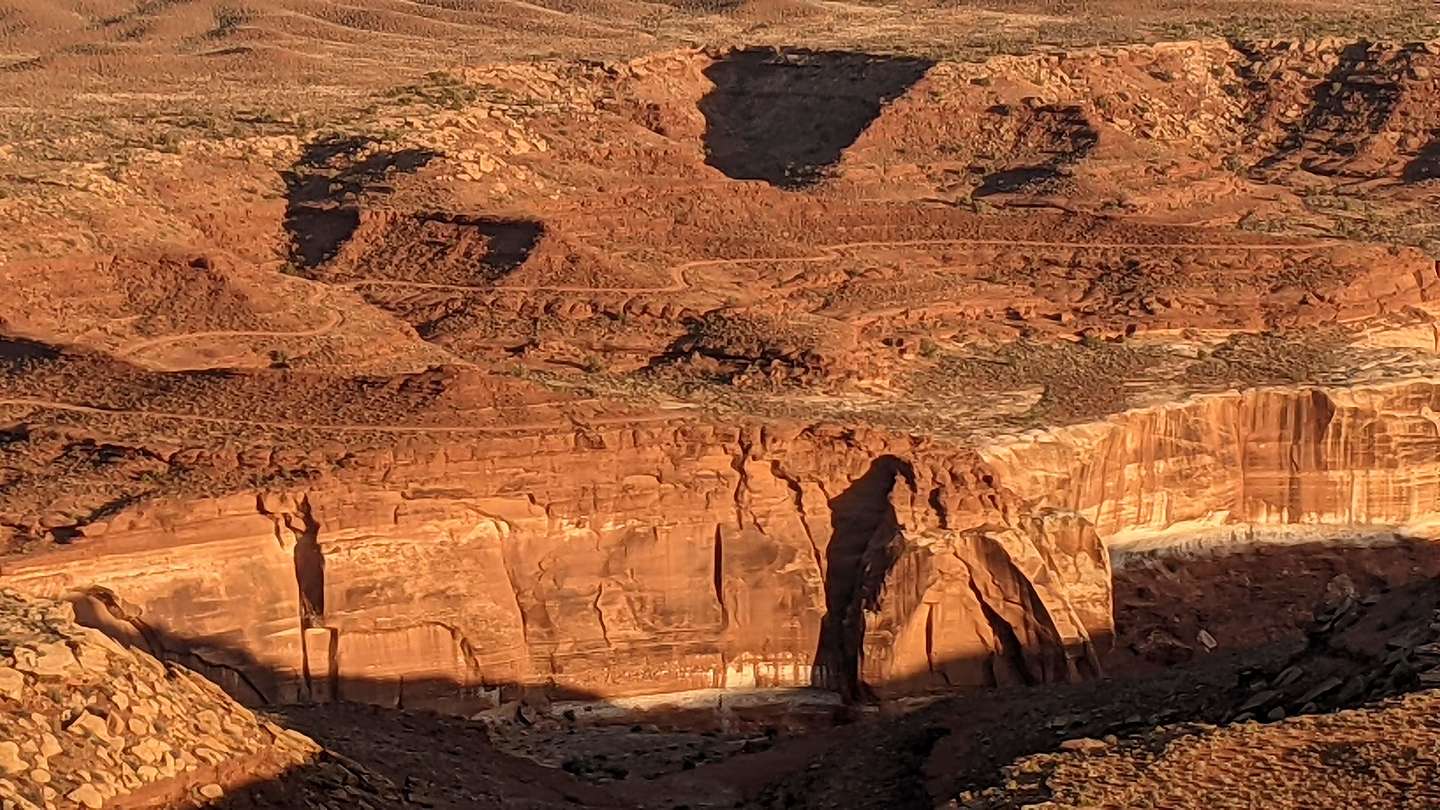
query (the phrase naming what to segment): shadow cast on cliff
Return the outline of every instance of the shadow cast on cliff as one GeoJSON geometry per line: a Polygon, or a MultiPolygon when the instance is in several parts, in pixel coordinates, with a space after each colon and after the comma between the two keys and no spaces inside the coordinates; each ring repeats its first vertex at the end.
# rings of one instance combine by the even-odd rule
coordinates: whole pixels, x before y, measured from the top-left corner
{"type": "MultiPolygon", "coordinates": [[[[1047,750],[1054,745],[1053,712],[1075,713],[1059,696],[1074,694],[1092,713],[1134,715],[1142,694],[1146,712],[1166,710],[1166,696],[1191,688],[1201,677],[1215,695],[1223,695],[1231,676],[1259,660],[1270,660],[1303,643],[1303,621],[1341,575],[1361,594],[1386,590],[1417,579],[1440,577],[1440,544],[1404,541],[1360,546],[1326,543],[1265,546],[1227,553],[1129,555],[1117,569],[1115,583],[1119,650],[1105,662],[1121,664],[1105,679],[1073,684],[1032,685],[1016,680],[992,688],[941,689],[933,671],[887,683],[887,694],[944,695],[938,710],[956,730],[984,721],[1005,738],[1006,758],[1047,750]],[[1004,712],[977,715],[966,709],[1008,699],[1007,694],[1041,702],[1053,714],[1023,733],[1007,730],[1004,712]],[[1192,650],[1175,661],[1149,660],[1153,667],[1129,666],[1135,659],[1169,652],[1150,643],[1152,627],[1162,627],[1192,650]],[[1195,622],[1221,641],[1212,654],[1194,644],[1195,622]]],[[[513,713],[509,721],[523,725],[550,700],[571,699],[606,704],[604,696],[519,683],[488,683],[482,689],[441,679],[342,679],[325,694],[288,694],[282,684],[295,682],[296,672],[276,671],[223,639],[185,637],[151,628],[128,616],[118,623],[100,593],[75,600],[77,619],[133,647],[196,670],[251,706],[260,706],[338,755],[232,789],[217,806],[245,808],[302,806],[306,798],[346,780],[335,767],[350,764],[387,777],[404,801],[392,806],[507,807],[507,796],[535,795],[557,805],[627,806],[610,792],[559,771],[501,753],[489,743],[483,723],[460,717],[502,700],[513,713]]],[[[847,675],[839,685],[861,700],[858,673],[849,669],[859,648],[859,625],[847,621],[865,598],[866,570],[883,565],[896,518],[889,499],[894,485],[912,472],[899,458],[882,457],[832,501],[835,536],[827,567],[827,615],[817,661],[847,675]]],[[[919,717],[914,737],[916,763],[925,759],[940,736],[919,717]]],[[[1192,717],[1185,714],[1167,717],[1167,723],[1192,717]]],[[[1088,727],[1066,732],[1093,736],[1088,727]]],[[[646,788],[666,790],[663,780],[646,788]]],[[[717,779],[730,771],[717,765],[717,779]]],[[[836,714],[836,722],[856,715],[836,714]]]]}
{"type": "Polygon", "coordinates": [[[780,188],[797,189],[816,183],[881,112],[884,105],[904,94],[935,64],[925,59],[877,56],[850,52],[760,48],[735,51],[704,70],[714,87],[698,104],[707,124],[704,139],[707,163],[734,180],[760,180],[780,188]]]}
{"type": "Polygon", "coordinates": [[[868,470],[828,502],[833,522],[831,540],[827,546],[824,574],[825,606],[814,662],[814,671],[821,674],[824,682],[816,684],[839,692],[849,701],[860,697],[859,661],[863,630],[862,603],[866,597],[874,598],[872,583],[881,583],[894,560],[886,555],[886,547],[899,529],[899,523],[889,495],[902,476],[913,485],[915,476],[913,468],[897,456],[885,455],[872,460],[868,470]]]}

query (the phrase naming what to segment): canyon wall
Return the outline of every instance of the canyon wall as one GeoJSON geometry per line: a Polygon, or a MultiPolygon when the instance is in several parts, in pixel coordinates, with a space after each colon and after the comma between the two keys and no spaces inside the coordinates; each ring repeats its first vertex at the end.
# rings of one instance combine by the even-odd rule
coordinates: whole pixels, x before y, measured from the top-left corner
{"type": "Polygon", "coordinates": [[[251,703],[339,699],[467,712],[532,689],[572,700],[717,688],[816,686],[855,695],[1086,676],[1093,650],[1110,639],[1109,576],[1099,538],[1079,522],[1051,515],[1030,516],[973,455],[906,438],[824,429],[756,429],[678,423],[657,427],[615,427],[465,444],[415,441],[361,462],[345,476],[292,489],[148,504],[85,531],[82,543],[5,563],[5,583],[28,592],[70,598],[85,622],[199,668],[251,703]]]}
{"type": "Polygon", "coordinates": [[[1440,509],[1440,385],[1429,380],[1343,390],[1318,387],[1250,391],[1197,398],[1188,402],[1127,412],[1100,423],[1041,431],[997,441],[980,451],[999,479],[1019,497],[1039,505],[1073,511],[1087,519],[1114,549],[1160,547],[1207,537],[1221,539],[1251,531],[1303,531],[1308,527],[1423,531],[1440,509]]]}
{"type": "Polygon", "coordinates": [[[1093,677],[1113,633],[1108,550],[1168,546],[1259,531],[1417,531],[1436,514],[1440,496],[1440,384],[1418,382],[1341,390],[1313,387],[1229,393],[1120,414],[1105,421],[1005,438],[972,453],[920,439],[825,428],[750,428],[681,421],[446,442],[416,439],[352,459],[351,469],[301,486],[184,501],[154,501],[82,530],[79,543],[4,562],[5,584],[33,593],[70,598],[85,622],[197,667],[251,703],[342,699],[470,712],[522,693],[585,700],[715,689],[826,688],[853,697],[890,697],[961,687],[1093,677]]]}

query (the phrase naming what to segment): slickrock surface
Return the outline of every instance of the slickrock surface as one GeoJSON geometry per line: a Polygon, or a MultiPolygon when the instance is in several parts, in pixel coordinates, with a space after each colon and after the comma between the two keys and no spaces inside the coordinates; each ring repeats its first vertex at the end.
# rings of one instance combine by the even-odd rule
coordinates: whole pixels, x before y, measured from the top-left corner
{"type": "Polygon", "coordinates": [[[226,791],[298,771],[312,772],[294,778],[285,806],[395,808],[401,800],[393,785],[353,765],[342,764],[307,737],[256,716],[200,675],[121,646],[98,631],[75,624],[70,607],[64,603],[23,598],[11,589],[0,590],[0,804],[18,810],[60,807],[68,808],[198,806],[223,798],[226,791]]]}

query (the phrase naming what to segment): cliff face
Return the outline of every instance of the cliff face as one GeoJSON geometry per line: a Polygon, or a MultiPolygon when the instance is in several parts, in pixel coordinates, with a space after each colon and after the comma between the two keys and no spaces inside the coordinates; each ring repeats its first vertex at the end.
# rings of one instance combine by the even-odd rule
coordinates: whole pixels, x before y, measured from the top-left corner
{"type": "Polygon", "coordinates": [[[632,423],[485,440],[415,441],[353,459],[349,468],[301,487],[193,500],[156,501],[78,530],[83,542],[6,562],[5,582],[28,592],[72,598],[85,621],[205,671],[248,702],[348,699],[467,712],[528,689],[580,699],[724,688],[822,687],[851,695],[891,696],[954,687],[1082,678],[1093,674],[1112,633],[1107,544],[1124,549],[1251,531],[1349,527],[1385,532],[1431,520],[1437,504],[1440,385],[1412,382],[1385,386],[1254,390],[1122,413],[1103,422],[1010,437],[973,453],[918,439],[827,429],[746,428],[687,421],[632,423]]]}
{"type": "Polygon", "coordinates": [[[1044,680],[1084,675],[1090,642],[1109,639],[1109,578],[1099,539],[1080,522],[1052,515],[1029,517],[974,455],[889,436],[820,430],[752,430],[683,424],[654,428],[616,428],[534,440],[524,454],[509,446],[418,444],[396,451],[344,484],[146,506],[86,532],[97,537],[70,549],[14,560],[5,579],[20,589],[74,599],[86,621],[201,669],[250,702],[345,699],[462,711],[494,703],[506,691],[542,686],[557,696],[599,697],[711,688],[822,687],[849,692],[903,692],[1022,678],[1044,680]]]}
{"type": "Polygon", "coordinates": [[[867,565],[865,588],[856,606],[862,622],[861,679],[882,696],[976,684],[991,686],[1072,681],[1101,675],[1099,659],[1113,632],[1110,560],[1100,539],[1083,519],[1057,512],[1045,512],[1009,526],[983,526],[964,531],[931,531],[910,539],[897,534],[893,542],[872,549],[871,561],[886,560],[882,577],[879,567],[867,565]]]}
{"type": "Polygon", "coordinates": [[[1100,423],[1034,433],[993,444],[981,452],[1000,480],[1022,498],[1080,514],[1116,547],[1167,545],[1184,536],[1225,535],[1239,525],[1294,530],[1305,526],[1358,527],[1384,531],[1433,521],[1440,498],[1440,384],[1422,381],[1347,390],[1320,388],[1247,391],[1125,413],[1100,423]]]}

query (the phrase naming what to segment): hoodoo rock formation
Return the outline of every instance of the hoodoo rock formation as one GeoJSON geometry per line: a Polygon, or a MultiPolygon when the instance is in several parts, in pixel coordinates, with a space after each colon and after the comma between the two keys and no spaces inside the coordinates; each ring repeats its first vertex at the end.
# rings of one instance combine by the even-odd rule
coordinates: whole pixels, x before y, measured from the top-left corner
{"type": "Polygon", "coordinates": [[[848,693],[900,694],[940,687],[1078,678],[1095,672],[1096,650],[1111,638],[1108,563],[1099,537],[1082,521],[1051,512],[1029,514],[973,455],[913,440],[835,430],[724,429],[694,425],[612,429],[516,449],[453,444],[395,453],[387,467],[369,471],[370,483],[154,504],[110,519],[99,536],[104,554],[78,547],[37,554],[7,564],[6,582],[30,592],[73,599],[85,620],[207,673],[250,702],[350,700],[467,711],[490,705],[518,688],[545,687],[556,696],[589,698],[716,688],[824,687],[848,693]]]}

